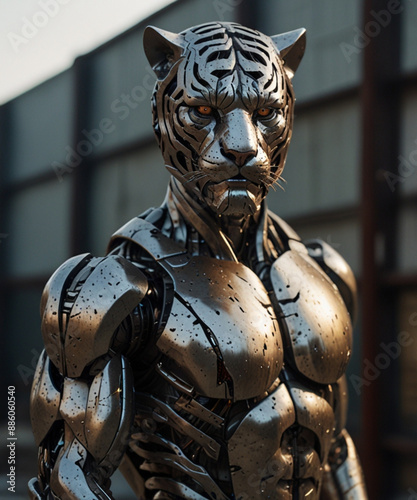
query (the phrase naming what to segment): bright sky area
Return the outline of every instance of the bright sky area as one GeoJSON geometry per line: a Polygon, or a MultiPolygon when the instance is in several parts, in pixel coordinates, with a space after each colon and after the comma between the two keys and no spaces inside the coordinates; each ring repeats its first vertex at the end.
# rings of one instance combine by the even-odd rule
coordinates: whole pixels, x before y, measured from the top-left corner
{"type": "Polygon", "coordinates": [[[174,0],[16,0],[0,0],[0,62],[1,66],[0,87],[0,104],[4,103],[45,80],[71,66],[76,57],[91,50],[129,28],[159,9],[172,2],[174,0]]]}

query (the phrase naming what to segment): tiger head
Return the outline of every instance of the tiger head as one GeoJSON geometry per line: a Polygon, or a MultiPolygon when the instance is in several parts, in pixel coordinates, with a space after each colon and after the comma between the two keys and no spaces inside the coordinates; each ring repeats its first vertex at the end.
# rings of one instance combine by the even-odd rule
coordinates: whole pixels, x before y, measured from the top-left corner
{"type": "Polygon", "coordinates": [[[167,168],[186,190],[217,215],[239,217],[257,214],[270,187],[278,181],[283,170],[291,137],[293,121],[294,97],[291,80],[302,58],[305,47],[305,29],[270,37],[235,23],[213,22],[193,27],[177,34],[151,27],[146,28],[144,39],[145,53],[158,78],[152,100],[154,128],[167,168]]]}

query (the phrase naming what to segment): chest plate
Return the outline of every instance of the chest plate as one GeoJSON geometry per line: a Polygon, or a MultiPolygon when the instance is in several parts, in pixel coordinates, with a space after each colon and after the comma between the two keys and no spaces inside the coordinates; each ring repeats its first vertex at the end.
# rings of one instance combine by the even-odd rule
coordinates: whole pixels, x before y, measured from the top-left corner
{"type": "Polygon", "coordinates": [[[274,311],[264,285],[252,271],[241,263],[200,256],[191,257],[179,244],[168,238],[146,221],[135,219],[120,230],[124,238],[134,241],[147,251],[171,276],[175,292],[171,310],[164,330],[157,345],[170,364],[168,369],[194,387],[199,394],[206,397],[237,400],[261,396],[278,377],[283,364],[283,344],[286,349],[286,362],[311,380],[323,384],[334,383],[343,375],[350,357],[352,344],[352,329],[349,315],[337,288],[315,261],[309,256],[305,247],[301,242],[280,256],[271,267],[270,277],[279,310],[274,311]],[[277,314],[280,319],[279,326],[276,318],[277,314]]]}
{"type": "Polygon", "coordinates": [[[286,252],[276,260],[271,269],[271,279],[280,308],[286,332],[289,360],[297,370],[310,379],[321,384],[335,383],[344,373],[351,355],[352,343],[352,328],[349,314],[343,301],[336,287],[316,263],[307,253],[303,253],[301,247],[301,251],[291,250],[286,252]]]}
{"type": "Polygon", "coordinates": [[[283,366],[283,351],[281,337],[277,321],[266,291],[261,281],[250,269],[239,263],[198,256],[194,257],[183,266],[169,269],[174,282],[175,295],[170,316],[163,332],[158,341],[158,348],[175,364],[170,369],[186,379],[200,395],[212,398],[223,398],[236,400],[252,398],[261,394],[273,384],[283,366]]]}

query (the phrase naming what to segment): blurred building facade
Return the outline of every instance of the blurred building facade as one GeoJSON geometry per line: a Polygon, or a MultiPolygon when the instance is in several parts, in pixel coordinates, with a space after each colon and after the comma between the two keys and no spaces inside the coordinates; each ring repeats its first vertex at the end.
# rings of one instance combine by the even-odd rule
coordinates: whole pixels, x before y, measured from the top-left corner
{"type": "Polygon", "coordinates": [[[6,354],[0,366],[2,395],[10,384],[16,386],[18,401],[18,421],[23,434],[28,426],[28,396],[36,362],[41,350],[39,303],[43,286],[52,272],[71,255],[88,252],[103,256],[108,238],[121,225],[150,206],[156,206],[163,202],[168,178],[151,127],[150,98],[155,78],[142,50],[142,32],[149,23],[173,32],[211,20],[237,21],[271,35],[305,26],[308,34],[307,52],[294,80],[297,101],[294,134],[284,174],[285,190],[269,194],[269,207],[294,226],[303,238],[320,237],[335,247],[351,264],[359,283],[360,308],[355,333],[354,357],[347,373],[350,395],[349,428],[360,449],[372,499],[417,499],[417,119],[417,2],[410,0],[327,0],[282,2],[239,0],[179,0],[92,52],[78,58],[70,69],[0,107],[0,257],[1,351],[6,354]]]}

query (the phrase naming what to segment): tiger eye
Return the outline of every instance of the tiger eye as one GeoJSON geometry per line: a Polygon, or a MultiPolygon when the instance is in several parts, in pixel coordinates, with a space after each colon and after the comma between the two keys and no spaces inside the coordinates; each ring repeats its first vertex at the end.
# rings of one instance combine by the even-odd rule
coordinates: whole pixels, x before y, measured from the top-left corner
{"type": "Polygon", "coordinates": [[[272,113],[272,109],[270,108],[261,108],[257,110],[257,115],[262,117],[266,117],[270,115],[272,113]]]}
{"type": "Polygon", "coordinates": [[[202,115],[209,116],[213,114],[213,108],[209,106],[206,106],[202,105],[204,106],[199,106],[197,107],[197,111],[202,115]]]}

